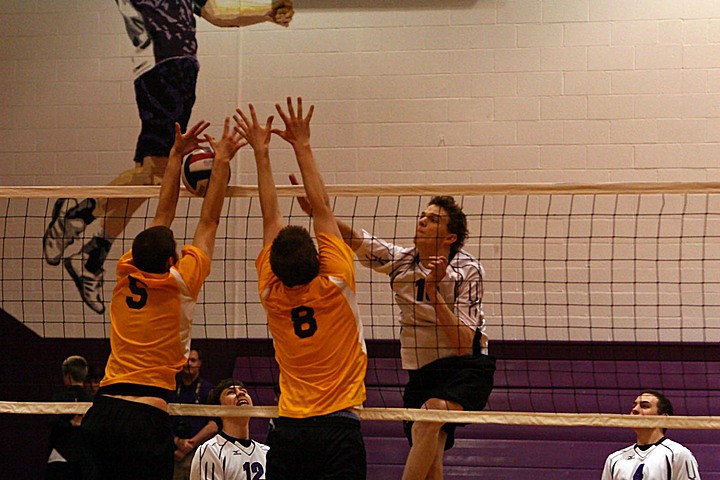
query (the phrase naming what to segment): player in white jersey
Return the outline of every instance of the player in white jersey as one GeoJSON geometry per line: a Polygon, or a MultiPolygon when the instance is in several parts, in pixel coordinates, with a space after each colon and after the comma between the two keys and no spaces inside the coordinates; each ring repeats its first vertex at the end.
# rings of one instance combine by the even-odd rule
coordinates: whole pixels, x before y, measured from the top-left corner
{"type": "MultiPolygon", "coordinates": [[[[250,439],[249,426],[250,417],[221,417],[222,427],[221,432],[201,445],[196,452],[192,462],[190,480],[265,480],[266,455],[270,447],[250,439]]],[[[209,397],[209,403],[224,406],[252,406],[253,402],[242,382],[232,379],[225,379],[214,388],[209,397]]]]}
{"type": "MultiPolygon", "coordinates": [[[[607,457],[601,480],[700,480],[697,462],[690,450],[680,444],[665,437],[665,429],[661,427],[635,428],[637,443],[615,452],[607,457]]],[[[652,390],[644,390],[635,400],[631,411],[631,415],[673,415],[672,405],[668,399],[659,392],[652,390]]]]}
{"type": "MultiPolygon", "coordinates": [[[[417,223],[413,247],[404,248],[377,238],[365,231],[358,231],[341,221],[337,222],[344,239],[353,249],[362,264],[389,276],[396,302],[400,308],[402,329],[400,335],[402,366],[409,371],[409,381],[403,393],[404,407],[413,408],[477,411],[484,409],[492,389],[495,360],[487,355],[488,344],[482,307],[484,271],[479,261],[461,248],[468,233],[466,215],[451,196],[438,196],[432,198],[417,223]]],[[[444,451],[453,446],[455,425],[432,422],[405,422],[405,428],[411,447],[402,478],[414,480],[442,478],[444,451]]],[[[307,214],[313,213],[306,199],[300,198],[300,205],[307,214]]],[[[298,184],[296,178],[291,175],[291,183],[298,184]]]]}

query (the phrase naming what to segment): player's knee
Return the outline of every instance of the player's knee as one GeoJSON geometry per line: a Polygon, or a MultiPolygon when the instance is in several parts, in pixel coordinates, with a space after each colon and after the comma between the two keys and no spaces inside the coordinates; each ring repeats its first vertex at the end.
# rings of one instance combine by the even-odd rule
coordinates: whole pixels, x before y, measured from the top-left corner
{"type": "Polygon", "coordinates": [[[449,410],[448,402],[446,400],[435,398],[430,398],[424,403],[422,407],[423,409],[438,410],[449,410]]]}
{"type": "Polygon", "coordinates": [[[414,439],[423,437],[432,436],[437,436],[443,426],[442,422],[415,421],[412,427],[412,434],[414,439]]]}

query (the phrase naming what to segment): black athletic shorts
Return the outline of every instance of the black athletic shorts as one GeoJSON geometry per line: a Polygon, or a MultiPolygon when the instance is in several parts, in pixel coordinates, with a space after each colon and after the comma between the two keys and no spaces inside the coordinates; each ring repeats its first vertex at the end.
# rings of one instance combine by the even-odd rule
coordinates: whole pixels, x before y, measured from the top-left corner
{"type": "MultiPolygon", "coordinates": [[[[442,358],[430,363],[417,370],[410,370],[408,383],[405,388],[403,395],[404,408],[421,408],[426,401],[432,398],[454,401],[463,407],[464,411],[481,411],[486,405],[493,386],[493,378],[495,370],[495,358],[485,355],[466,355],[442,358]]],[[[464,424],[453,424],[447,423],[442,428],[448,434],[445,449],[453,448],[455,428],[464,424]]],[[[413,421],[404,421],[405,432],[411,446],[412,442],[411,430],[413,421]]]]}
{"type": "Polygon", "coordinates": [[[81,428],[86,442],[103,480],[171,480],[173,476],[175,447],[168,413],[149,405],[101,395],[96,395],[92,406],[84,416],[81,428]]]}
{"type": "Polygon", "coordinates": [[[193,57],[181,57],[167,60],[159,64],[136,79],[134,84],[137,105],[142,125],[136,148],[134,161],[141,164],[146,156],[168,156],[174,142],[175,122],[179,123],[183,131],[186,131],[196,97],[195,91],[199,67],[197,60],[193,57]]]}
{"type": "Polygon", "coordinates": [[[268,434],[267,441],[269,448],[266,463],[266,480],[364,480],[366,476],[366,452],[360,429],[360,422],[355,415],[345,412],[339,412],[331,415],[301,419],[282,417],[273,420],[274,427],[268,434]]]}

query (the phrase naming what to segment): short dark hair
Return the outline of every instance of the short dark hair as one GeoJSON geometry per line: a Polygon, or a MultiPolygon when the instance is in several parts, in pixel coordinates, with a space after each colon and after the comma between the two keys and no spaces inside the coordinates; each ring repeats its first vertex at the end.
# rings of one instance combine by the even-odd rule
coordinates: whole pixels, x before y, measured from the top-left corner
{"type": "Polygon", "coordinates": [[[75,381],[80,382],[84,382],[88,373],[88,365],[86,360],[83,356],[74,355],[65,359],[62,364],[62,371],[63,375],[69,375],[75,381]]]}
{"type": "Polygon", "coordinates": [[[291,287],[308,284],[319,274],[320,264],[318,257],[318,251],[308,230],[300,226],[289,225],[283,228],[273,240],[270,252],[270,264],[272,272],[280,279],[285,286],[291,287]]]}
{"type": "Polygon", "coordinates": [[[448,231],[456,236],[456,241],[450,247],[452,256],[460,250],[464,244],[468,234],[467,220],[461,206],[457,204],[452,196],[435,196],[430,201],[428,205],[435,205],[443,209],[448,215],[448,231]]]}
{"type": "Polygon", "coordinates": [[[221,405],[220,399],[222,392],[226,389],[233,386],[239,386],[244,389],[245,387],[242,381],[231,378],[226,378],[218,383],[211,391],[208,396],[208,404],[213,405],[221,405]]]}
{"type": "Polygon", "coordinates": [[[172,230],[165,226],[155,226],[142,231],[135,238],[132,245],[132,256],[135,266],[143,272],[152,273],[165,273],[169,271],[167,260],[176,255],[176,244],[172,230]]]}
{"type": "Polygon", "coordinates": [[[640,395],[644,394],[648,394],[653,396],[658,399],[657,406],[659,415],[664,415],[666,414],[670,416],[674,415],[674,410],[671,401],[664,395],[660,392],[656,390],[652,389],[645,389],[640,392],[640,395]]]}

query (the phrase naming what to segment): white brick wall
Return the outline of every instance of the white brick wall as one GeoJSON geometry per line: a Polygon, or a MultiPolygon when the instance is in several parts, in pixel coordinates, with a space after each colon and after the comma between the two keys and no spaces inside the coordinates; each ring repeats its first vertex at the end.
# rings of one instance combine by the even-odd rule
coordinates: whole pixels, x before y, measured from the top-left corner
{"type": "MultiPolygon", "coordinates": [[[[574,182],[628,180],[716,180],[720,133],[720,3],[715,0],[508,0],[503,2],[442,0],[413,3],[393,1],[365,8],[355,1],[348,7],[305,7],[297,0],[297,16],[288,30],[269,25],[220,30],[199,19],[201,73],[194,119],[207,118],[215,132],[237,105],[255,102],[262,116],[273,112],[272,104],[297,94],[316,104],[313,138],[328,183],[427,182],[574,182]]],[[[133,96],[129,43],[117,7],[109,0],[60,0],[32,2],[6,1],[0,14],[0,151],[4,167],[0,185],[93,185],[106,183],[130,165],[139,124],[133,96]]],[[[275,139],[277,177],[283,181],[294,165],[281,141],[275,139]]],[[[252,162],[238,161],[234,183],[254,184],[252,162]]]]}

